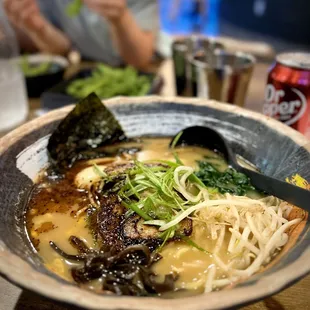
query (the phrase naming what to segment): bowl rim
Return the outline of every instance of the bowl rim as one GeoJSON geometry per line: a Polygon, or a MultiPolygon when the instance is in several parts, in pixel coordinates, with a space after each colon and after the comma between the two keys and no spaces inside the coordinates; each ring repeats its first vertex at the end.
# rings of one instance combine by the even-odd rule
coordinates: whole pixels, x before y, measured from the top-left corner
{"type": "Polygon", "coordinates": [[[38,64],[42,62],[50,62],[56,64],[60,66],[59,70],[57,70],[54,72],[48,72],[40,74],[33,76],[25,76],[26,79],[31,79],[40,77],[45,76],[49,76],[57,74],[57,73],[65,71],[69,66],[69,62],[67,58],[63,56],[59,55],[54,55],[43,53],[36,53],[34,54],[26,55],[24,56],[22,55],[18,57],[14,58],[14,61],[19,62],[24,58],[22,57],[27,57],[27,58],[29,62],[34,64],[38,64]]]}
{"type": "MultiPolygon", "coordinates": [[[[50,298],[63,302],[92,309],[130,309],[145,310],[151,308],[161,310],[177,307],[181,310],[189,308],[188,304],[191,303],[190,309],[196,310],[207,309],[220,309],[248,303],[271,295],[295,282],[310,272],[310,247],[307,247],[298,259],[285,268],[285,272],[278,270],[259,279],[254,286],[250,285],[212,293],[212,295],[204,294],[193,297],[183,297],[175,299],[163,299],[155,297],[102,296],[79,288],[71,284],[62,284],[55,279],[36,270],[26,262],[8,250],[0,238],[0,273],[13,283],[50,298]]],[[[310,143],[303,135],[289,127],[267,116],[235,106],[211,100],[173,97],[148,96],[150,97],[118,97],[104,101],[107,106],[111,107],[125,104],[170,103],[207,106],[216,109],[244,116],[258,121],[289,137],[297,144],[306,148],[310,154],[310,143]]],[[[52,111],[19,127],[0,139],[0,155],[9,147],[14,144],[22,137],[42,126],[64,117],[73,107],[73,105],[52,111]]]]}

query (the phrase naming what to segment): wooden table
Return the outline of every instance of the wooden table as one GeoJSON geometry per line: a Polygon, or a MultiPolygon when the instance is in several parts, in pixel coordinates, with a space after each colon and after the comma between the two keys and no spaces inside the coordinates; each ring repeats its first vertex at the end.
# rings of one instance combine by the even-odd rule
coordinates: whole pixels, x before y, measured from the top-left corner
{"type": "MultiPolygon", "coordinates": [[[[0,310],[26,310],[31,309],[46,310],[50,309],[57,310],[62,310],[77,309],[75,307],[62,305],[46,299],[34,293],[20,289],[11,284],[4,279],[0,279],[0,310]]],[[[278,294],[256,303],[242,308],[244,310],[303,310],[310,309],[310,275],[296,284],[278,294]]],[[[250,85],[247,99],[245,107],[260,112],[261,110],[264,97],[264,90],[269,64],[264,64],[260,63],[256,65],[250,85]]],[[[159,71],[165,80],[165,84],[162,91],[163,96],[174,96],[174,85],[172,69],[172,63],[168,60],[160,66],[159,71]]],[[[36,109],[40,108],[40,102],[37,98],[29,101],[32,115],[36,109]]]]}

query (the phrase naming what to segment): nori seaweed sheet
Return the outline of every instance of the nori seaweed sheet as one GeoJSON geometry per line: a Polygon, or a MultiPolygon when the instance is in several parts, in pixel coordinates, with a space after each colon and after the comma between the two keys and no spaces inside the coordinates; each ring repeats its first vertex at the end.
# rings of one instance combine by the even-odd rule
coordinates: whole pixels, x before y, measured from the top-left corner
{"type": "Polygon", "coordinates": [[[122,141],[127,138],[120,125],[113,115],[104,105],[96,94],[94,92],[80,101],[70,113],[64,118],[50,137],[47,148],[53,163],[59,168],[63,169],[71,167],[76,160],[93,158],[104,155],[98,153],[95,149],[101,146],[107,145],[122,141]]]}

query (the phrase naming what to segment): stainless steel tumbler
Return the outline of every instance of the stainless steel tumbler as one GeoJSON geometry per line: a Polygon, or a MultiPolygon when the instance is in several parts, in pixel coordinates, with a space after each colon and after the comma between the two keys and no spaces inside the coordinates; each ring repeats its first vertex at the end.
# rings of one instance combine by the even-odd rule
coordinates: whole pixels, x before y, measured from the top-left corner
{"type": "Polygon", "coordinates": [[[175,40],[172,44],[172,55],[173,59],[175,80],[176,94],[179,96],[194,96],[191,88],[192,86],[190,82],[191,72],[191,66],[189,60],[189,56],[199,51],[203,51],[207,54],[212,53],[218,49],[224,49],[224,46],[219,42],[214,39],[210,38],[206,38],[197,36],[191,36],[186,38],[175,40]]]}
{"type": "Polygon", "coordinates": [[[222,50],[217,50],[212,53],[206,53],[202,51],[197,52],[189,56],[189,61],[191,65],[191,74],[190,79],[191,83],[192,95],[196,97],[201,97],[230,103],[243,106],[248,87],[252,74],[255,62],[254,56],[240,52],[233,53],[229,53],[222,50]]]}

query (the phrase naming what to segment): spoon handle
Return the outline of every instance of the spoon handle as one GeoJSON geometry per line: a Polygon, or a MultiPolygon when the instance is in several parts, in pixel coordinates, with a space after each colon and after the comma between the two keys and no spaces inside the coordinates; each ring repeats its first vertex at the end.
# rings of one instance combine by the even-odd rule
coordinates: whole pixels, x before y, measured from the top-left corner
{"type": "Polygon", "coordinates": [[[245,168],[240,166],[239,171],[247,175],[250,179],[253,186],[262,191],[266,192],[271,195],[275,196],[289,203],[299,207],[310,213],[310,191],[301,188],[283,181],[278,180],[245,168]]]}

